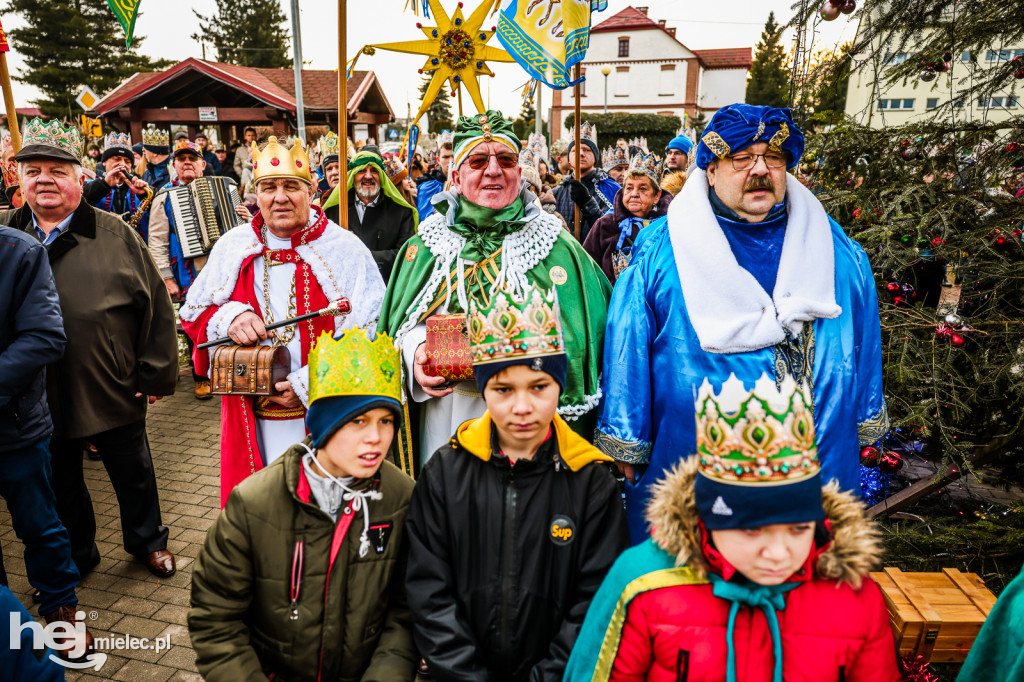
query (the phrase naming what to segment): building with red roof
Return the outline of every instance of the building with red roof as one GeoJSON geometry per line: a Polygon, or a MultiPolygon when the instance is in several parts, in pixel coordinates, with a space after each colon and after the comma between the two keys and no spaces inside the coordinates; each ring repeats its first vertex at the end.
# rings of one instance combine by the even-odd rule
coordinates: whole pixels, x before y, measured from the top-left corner
{"type": "MultiPolygon", "coordinates": [[[[258,68],[189,58],[161,72],[136,73],[95,104],[88,114],[121,131],[130,131],[133,140],[141,140],[142,128],[150,122],[164,129],[176,124],[186,126],[192,138],[200,128],[219,127],[221,140],[241,139],[240,129],[246,126],[270,126],[278,136],[295,134],[297,109],[293,70],[258,68]]],[[[369,137],[378,138],[377,125],[395,121],[394,114],[373,71],[355,71],[347,82],[348,134],[355,139],[355,127],[365,126],[369,137]]],[[[306,125],[327,125],[337,131],[338,84],[336,71],[303,69],[302,85],[306,125]]]]}
{"type": "MultiPolygon", "coordinates": [[[[725,105],[744,100],[747,76],[753,57],[753,47],[698,50],[691,50],[677,39],[674,27],[668,27],[665,20],[656,21],[647,16],[647,7],[628,7],[591,28],[589,47],[580,71],[588,78],[581,88],[580,106],[582,112],[607,113],[652,113],[680,117],[705,112],[709,116],[725,105]]],[[[574,110],[575,103],[573,89],[553,92],[552,116],[554,140],[565,133],[564,121],[574,110]]]]}

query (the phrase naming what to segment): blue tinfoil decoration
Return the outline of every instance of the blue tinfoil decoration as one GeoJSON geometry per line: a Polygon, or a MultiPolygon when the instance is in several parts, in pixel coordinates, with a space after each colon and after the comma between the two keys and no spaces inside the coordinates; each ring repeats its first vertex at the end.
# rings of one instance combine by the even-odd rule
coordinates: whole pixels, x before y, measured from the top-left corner
{"type": "Polygon", "coordinates": [[[860,466],[860,475],[861,497],[868,506],[873,506],[888,497],[888,491],[890,483],[890,475],[884,473],[876,467],[870,467],[860,466]]]}

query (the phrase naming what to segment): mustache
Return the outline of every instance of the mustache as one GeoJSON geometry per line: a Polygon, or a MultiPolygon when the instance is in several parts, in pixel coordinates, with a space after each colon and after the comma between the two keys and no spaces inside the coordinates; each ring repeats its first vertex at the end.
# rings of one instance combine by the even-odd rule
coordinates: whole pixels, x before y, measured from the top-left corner
{"type": "Polygon", "coordinates": [[[775,189],[775,183],[769,175],[750,177],[744,185],[743,190],[745,192],[760,190],[767,190],[774,193],[775,189]]]}

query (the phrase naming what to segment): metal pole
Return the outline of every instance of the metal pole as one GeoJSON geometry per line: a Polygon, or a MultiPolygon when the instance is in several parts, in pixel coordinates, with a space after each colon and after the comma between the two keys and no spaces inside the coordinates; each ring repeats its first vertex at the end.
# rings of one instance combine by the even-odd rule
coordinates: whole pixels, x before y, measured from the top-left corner
{"type": "Polygon", "coordinates": [[[608,113],[607,97],[608,91],[608,74],[606,73],[602,75],[604,75],[604,108],[603,113],[606,114],[608,113]]]}
{"type": "MultiPolygon", "coordinates": [[[[340,153],[347,155],[348,151],[347,108],[346,17],[346,0],[338,0],[338,59],[339,63],[338,74],[338,133],[340,144],[340,153]]],[[[341,227],[348,229],[348,190],[346,181],[341,181],[338,186],[340,195],[339,216],[339,223],[341,227]]]]}
{"type": "Polygon", "coordinates": [[[543,83],[538,82],[536,88],[535,120],[535,132],[538,136],[542,134],[542,97],[543,83]]]}
{"type": "Polygon", "coordinates": [[[291,15],[293,46],[293,58],[296,104],[297,132],[304,145],[306,144],[306,134],[302,85],[302,54],[300,21],[298,0],[291,0],[291,15]]]}
{"type": "MultiPolygon", "coordinates": [[[[581,181],[580,175],[581,171],[580,150],[581,140],[580,136],[581,124],[580,86],[578,81],[574,87],[575,113],[575,129],[574,156],[575,180],[581,181]]],[[[574,234],[577,241],[581,241],[581,222],[580,209],[578,205],[574,205],[574,234]]],[[[578,62],[574,69],[574,80],[579,81],[581,74],[581,68],[578,62]]]]}
{"type": "Polygon", "coordinates": [[[6,58],[6,53],[0,52],[0,79],[7,116],[7,126],[10,132],[14,152],[21,150],[21,144],[20,129],[11,87],[11,81],[6,58]]]}

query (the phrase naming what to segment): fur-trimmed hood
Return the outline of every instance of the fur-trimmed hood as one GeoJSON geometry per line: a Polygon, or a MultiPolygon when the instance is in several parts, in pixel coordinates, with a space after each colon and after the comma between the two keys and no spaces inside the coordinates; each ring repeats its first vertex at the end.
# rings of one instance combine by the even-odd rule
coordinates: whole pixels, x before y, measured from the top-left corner
{"type": "MultiPolygon", "coordinates": [[[[880,532],[877,526],[865,517],[863,505],[853,494],[839,491],[838,483],[833,482],[823,488],[823,507],[831,529],[832,541],[822,550],[815,563],[815,577],[845,582],[855,589],[859,589],[863,577],[878,564],[881,556],[880,532]]],[[[697,473],[697,457],[691,457],[679,463],[652,487],[651,499],[645,514],[654,541],[664,550],[676,557],[676,566],[687,565],[704,577],[710,567],[702,551],[701,530],[695,500],[694,485],[697,473]]]]}

